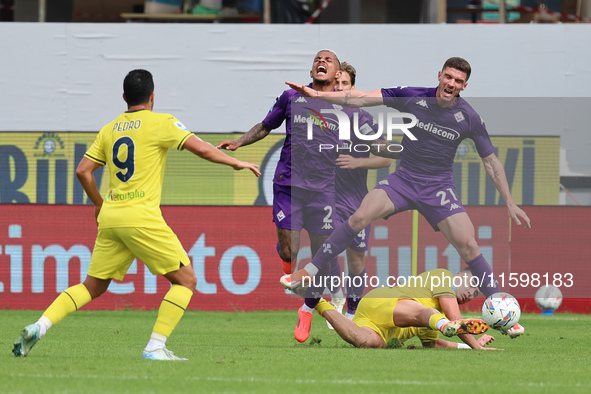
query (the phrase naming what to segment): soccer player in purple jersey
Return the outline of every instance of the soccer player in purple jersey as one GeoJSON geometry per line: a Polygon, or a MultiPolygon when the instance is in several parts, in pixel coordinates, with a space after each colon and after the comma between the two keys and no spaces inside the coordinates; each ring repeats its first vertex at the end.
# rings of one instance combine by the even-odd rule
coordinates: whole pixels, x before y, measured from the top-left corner
{"type": "MultiPolygon", "coordinates": [[[[350,139],[340,141],[336,152],[340,153],[336,160],[337,167],[335,173],[335,212],[334,221],[335,225],[342,223],[358,208],[363,198],[367,193],[367,170],[371,168],[378,168],[389,167],[392,159],[376,156],[370,157],[369,151],[359,151],[354,148],[364,143],[353,133],[350,139]],[[351,154],[341,154],[346,152],[351,154]]],[[[347,249],[347,261],[349,273],[344,282],[347,292],[346,300],[340,285],[342,276],[337,256],[330,263],[330,279],[336,282],[327,282],[331,291],[331,304],[341,313],[346,301],[347,305],[346,317],[352,319],[365,289],[364,285],[365,267],[365,253],[368,248],[368,239],[371,226],[370,225],[358,233],[347,249]]],[[[299,312],[299,320],[298,327],[306,327],[295,338],[302,342],[308,338],[312,317],[313,308],[319,302],[324,286],[311,286],[307,293],[304,307],[299,312]]],[[[335,90],[339,91],[354,88],[356,70],[350,65],[344,62],[341,66],[341,72],[336,78],[335,90]]],[[[358,127],[361,133],[365,135],[375,133],[377,129],[376,123],[370,114],[362,110],[356,110],[359,116],[358,127]]],[[[327,321],[328,327],[332,329],[331,324],[327,321]]]]}
{"type": "MultiPolygon", "coordinates": [[[[274,185],[273,218],[277,228],[278,242],[278,252],[283,262],[283,268],[286,273],[291,272],[291,264],[296,260],[300,241],[300,229],[292,229],[292,221],[290,203],[292,181],[291,177],[292,163],[292,111],[291,104],[293,99],[301,96],[297,91],[290,89],[283,92],[276,100],[273,106],[263,121],[253,126],[250,130],[237,140],[226,140],[218,144],[218,149],[224,149],[234,151],[241,147],[252,144],[266,137],[270,131],[279,127],[285,119],[286,136],[273,181],[274,185]]],[[[333,51],[327,50],[320,50],[315,57],[310,74],[313,82],[308,86],[314,91],[333,91],[335,79],[340,67],[339,59],[333,51]]],[[[320,245],[325,237],[320,237],[320,244],[316,245],[316,250],[320,245]]],[[[318,237],[313,235],[313,246],[318,237]]]]}
{"type": "MultiPolygon", "coordinates": [[[[358,210],[344,223],[336,228],[323,247],[303,269],[282,277],[281,282],[283,286],[298,287],[303,277],[313,275],[331,259],[333,254],[339,254],[358,232],[376,219],[390,216],[405,210],[416,209],[425,217],[436,231],[440,231],[454,247],[476,277],[492,278],[492,268],[482,254],[477,243],[473,225],[456,193],[452,177],[453,164],[457,147],[463,139],[469,138],[473,140],[484,165],[485,171],[507,205],[509,217],[519,225],[530,228],[530,220],[524,211],[518,207],[512,198],[504,169],[496,155],[483,121],[470,105],[458,95],[466,88],[471,72],[470,64],[462,58],[452,57],[446,61],[438,75],[439,85],[435,88],[400,87],[379,89],[367,92],[352,89],[344,93],[314,92],[302,85],[291,83],[286,83],[306,96],[319,97],[335,103],[352,106],[386,105],[414,115],[418,121],[410,130],[415,137],[414,141],[405,133],[402,142],[404,149],[396,171],[367,194],[358,210]]],[[[480,283],[480,291],[487,296],[500,290],[496,279],[480,283]]],[[[523,326],[517,325],[507,332],[514,338],[524,332],[523,326]]],[[[388,150],[381,150],[377,155],[388,155],[388,150]]],[[[447,316],[454,321],[459,316],[447,316]]]]}
{"type": "MultiPolygon", "coordinates": [[[[322,100],[306,100],[297,90],[290,89],[283,92],[276,100],[272,108],[262,122],[254,126],[239,139],[222,141],[218,146],[219,149],[234,150],[265,138],[272,130],[278,128],[285,120],[286,136],[273,181],[274,198],[273,203],[273,219],[277,228],[278,241],[277,249],[281,258],[284,272],[291,273],[292,267],[296,260],[300,245],[300,231],[305,228],[310,237],[312,254],[315,254],[333,229],[334,193],[334,171],[337,154],[335,149],[329,152],[318,152],[318,140],[309,141],[306,137],[310,120],[316,119],[320,121],[312,126],[315,137],[326,144],[336,146],[338,141],[336,129],[337,119],[327,114],[321,117],[321,107],[332,109],[334,105],[322,100]]],[[[321,50],[315,56],[310,73],[313,82],[308,86],[313,91],[334,91],[335,80],[340,68],[340,62],[336,53],[330,50],[321,50]]],[[[306,294],[306,303],[298,312],[299,321],[294,332],[297,340],[303,342],[308,338],[312,313],[320,297],[312,296],[325,287],[310,289],[306,294]]],[[[329,274],[327,265],[325,275],[329,274]]]]}
{"type": "MultiPolygon", "coordinates": [[[[378,156],[370,156],[369,152],[355,150],[356,145],[364,143],[353,133],[350,140],[341,143],[339,152],[346,152],[350,154],[340,154],[336,162],[337,166],[335,188],[335,206],[336,210],[335,223],[337,225],[347,220],[360,205],[362,200],[368,192],[367,185],[368,169],[375,169],[388,167],[393,163],[391,159],[378,156]]],[[[347,306],[345,316],[352,319],[365,289],[364,285],[366,272],[365,267],[365,254],[368,249],[368,241],[372,225],[368,226],[359,232],[348,246],[346,252],[348,271],[348,275],[345,280],[346,298],[341,298],[342,291],[338,288],[339,292],[331,294],[331,304],[341,313],[346,300],[347,306]]],[[[356,69],[345,61],[341,65],[341,73],[336,79],[335,91],[344,91],[355,89],[356,69]]],[[[365,134],[375,132],[374,118],[366,111],[360,110],[359,128],[361,132],[365,134]]],[[[331,276],[341,277],[340,267],[336,258],[331,264],[331,276]]],[[[329,321],[327,320],[328,327],[332,329],[329,321]]]]}

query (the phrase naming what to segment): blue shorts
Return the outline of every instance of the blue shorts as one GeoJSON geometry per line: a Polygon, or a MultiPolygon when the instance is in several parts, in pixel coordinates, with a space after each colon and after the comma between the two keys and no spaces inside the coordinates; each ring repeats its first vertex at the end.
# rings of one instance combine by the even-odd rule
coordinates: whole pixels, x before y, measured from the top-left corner
{"type": "Polygon", "coordinates": [[[278,228],[299,231],[304,229],[311,233],[329,235],[334,229],[333,217],[334,215],[334,192],[319,192],[306,190],[301,188],[278,185],[274,183],[273,186],[274,197],[273,202],[273,220],[278,228]]]}
{"type": "Polygon", "coordinates": [[[399,212],[410,210],[418,210],[426,219],[435,231],[439,231],[437,224],[448,217],[461,212],[466,212],[456,192],[454,183],[452,179],[432,181],[420,180],[412,177],[403,170],[397,170],[385,179],[379,182],[375,188],[384,190],[388,195],[395,207],[395,212],[385,217],[386,219],[399,212]]]}

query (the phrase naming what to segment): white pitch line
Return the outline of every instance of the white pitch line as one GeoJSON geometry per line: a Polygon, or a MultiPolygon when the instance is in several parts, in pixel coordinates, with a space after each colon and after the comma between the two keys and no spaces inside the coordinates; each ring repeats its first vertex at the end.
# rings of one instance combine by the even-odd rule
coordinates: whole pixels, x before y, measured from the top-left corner
{"type": "MultiPolygon", "coordinates": [[[[455,386],[459,385],[471,387],[475,386],[475,382],[451,381],[430,381],[408,380],[355,380],[351,379],[341,380],[294,379],[276,378],[239,378],[217,377],[202,377],[188,376],[183,379],[186,381],[203,381],[224,382],[247,383],[286,384],[323,384],[366,385],[392,385],[415,386],[437,386],[446,385],[455,386]]],[[[157,376],[121,376],[87,375],[27,374],[11,374],[10,376],[14,378],[50,378],[67,379],[78,378],[82,379],[119,380],[168,380],[169,378],[157,376]]],[[[591,388],[591,383],[576,383],[564,384],[548,382],[512,382],[511,384],[515,386],[557,388],[591,388]]]]}
{"type": "MultiPolygon", "coordinates": [[[[591,320],[591,316],[585,315],[581,317],[563,316],[559,314],[550,316],[541,315],[540,313],[536,315],[532,315],[520,316],[525,320],[533,319],[534,320],[547,320],[570,321],[575,321],[588,322],[591,320]]],[[[482,318],[482,316],[478,315],[469,314],[465,314],[464,317],[467,318],[482,318]]]]}

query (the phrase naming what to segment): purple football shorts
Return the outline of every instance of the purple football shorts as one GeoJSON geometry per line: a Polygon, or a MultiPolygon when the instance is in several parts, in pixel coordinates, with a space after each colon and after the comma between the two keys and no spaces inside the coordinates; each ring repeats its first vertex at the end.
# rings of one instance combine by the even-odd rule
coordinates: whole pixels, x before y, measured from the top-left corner
{"type": "Polygon", "coordinates": [[[273,202],[273,220],[277,227],[297,231],[304,229],[311,233],[318,234],[330,234],[334,228],[334,192],[316,192],[296,187],[292,187],[273,184],[274,197],[273,202]]]}
{"type": "Polygon", "coordinates": [[[399,212],[410,210],[418,210],[426,219],[435,231],[439,231],[437,224],[448,217],[461,212],[466,212],[455,190],[455,186],[452,179],[436,180],[422,180],[412,177],[403,170],[397,170],[386,178],[378,183],[375,188],[384,190],[388,195],[395,207],[395,212],[387,216],[386,219],[399,212]]]}

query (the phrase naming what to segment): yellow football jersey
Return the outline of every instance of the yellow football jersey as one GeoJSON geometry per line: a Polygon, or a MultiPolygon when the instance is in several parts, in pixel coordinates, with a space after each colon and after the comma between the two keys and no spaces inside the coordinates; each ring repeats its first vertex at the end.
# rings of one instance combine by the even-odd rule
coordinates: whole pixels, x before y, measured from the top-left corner
{"type": "Polygon", "coordinates": [[[359,327],[368,327],[377,332],[387,344],[394,337],[398,338],[399,342],[403,342],[417,335],[422,342],[429,342],[437,340],[439,331],[423,327],[396,327],[393,318],[393,312],[400,299],[413,299],[428,308],[433,308],[441,311],[439,296],[455,296],[455,291],[453,287],[453,276],[449,270],[443,269],[434,269],[411,278],[403,286],[376,288],[367,293],[361,300],[353,320],[359,327]]]}
{"type": "Polygon", "coordinates": [[[419,302],[428,308],[433,308],[441,311],[439,297],[444,296],[456,296],[453,286],[453,280],[454,276],[449,270],[443,269],[436,269],[424,272],[415,277],[410,279],[404,286],[399,286],[395,288],[402,295],[397,298],[412,298],[419,302]]]}
{"type": "Polygon", "coordinates": [[[449,270],[443,269],[436,269],[424,272],[417,276],[412,277],[403,285],[390,288],[377,288],[369,292],[364,298],[375,298],[387,300],[402,299],[414,299],[429,308],[440,310],[440,306],[438,298],[442,296],[456,296],[453,287],[453,276],[449,270]]]}
{"type": "Polygon", "coordinates": [[[108,164],[110,176],[109,190],[106,196],[98,218],[99,228],[126,227],[157,227],[166,225],[160,209],[161,196],[166,160],[169,148],[182,150],[185,142],[193,134],[171,114],[157,113],[146,110],[140,110],[123,113],[101,129],[93,144],[85,154],[85,157],[101,165],[108,164]]]}

